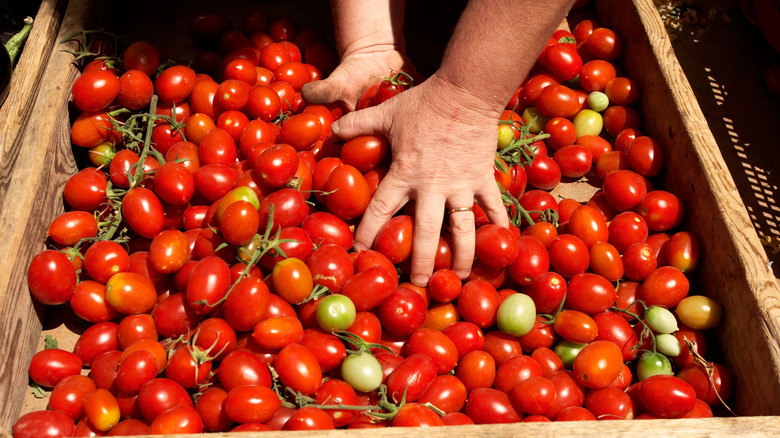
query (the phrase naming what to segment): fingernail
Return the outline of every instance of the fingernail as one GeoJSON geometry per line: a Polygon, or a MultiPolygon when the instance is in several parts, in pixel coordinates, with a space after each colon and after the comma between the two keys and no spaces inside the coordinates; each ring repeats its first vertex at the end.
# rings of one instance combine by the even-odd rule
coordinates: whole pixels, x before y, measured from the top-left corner
{"type": "Polygon", "coordinates": [[[429,277],[425,275],[415,275],[411,277],[411,279],[414,284],[418,286],[423,287],[427,286],[428,280],[429,282],[429,277]]]}
{"type": "Polygon", "coordinates": [[[458,277],[464,280],[469,277],[470,271],[468,270],[456,270],[454,271],[458,276],[458,277]]]}
{"type": "Polygon", "coordinates": [[[354,251],[359,253],[360,252],[365,250],[368,249],[366,246],[360,243],[354,243],[353,246],[354,251]]]}
{"type": "Polygon", "coordinates": [[[337,134],[339,130],[339,123],[338,121],[334,121],[331,126],[331,131],[333,134],[337,134]]]}

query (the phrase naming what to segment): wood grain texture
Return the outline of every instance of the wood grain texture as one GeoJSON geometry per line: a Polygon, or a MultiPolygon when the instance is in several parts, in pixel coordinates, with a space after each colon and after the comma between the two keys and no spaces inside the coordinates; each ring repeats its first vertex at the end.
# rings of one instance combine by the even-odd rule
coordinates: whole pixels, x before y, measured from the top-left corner
{"type": "Polygon", "coordinates": [[[663,144],[666,172],[663,176],[664,186],[682,198],[687,208],[686,227],[696,234],[701,244],[701,260],[692,284],[692,292],[708,295],[721,303],[725,309],[724,319],[718,331],[720,345],[727,366],[734,374],[736,390],[733,401],[740,415],[780,415],[780,322],[780,292],[765,254],[732,178],[685,75],[676,58],[663,24],[651,0],[620,1],[616,0],[598,1],[599,14],[603,24],[616,30],[625,43],[624,62],[627,74],[639,81],[642,96],[641,112],[644,116],[644,130],[663,144]]]}
{"type": "Polygon", "coordinates": [[[9,97],[10,106],[1,111],[0,127],[16,128],[17,135],[3,134],[3,156],[0,162],[0,229],[4,235],[0,242],[0,316],[0,376],[0,427],[8,429],[18,418],[28,381],[27,366],[36,346],[41,330],[40,310],[33,305],[27,286],[26,271],[32,257],[43,248],[48,223],[63,210],[62,188],[66,180],[76,169],[70,143],[68,105],[71,84],[78,72],[73,63],[73,56],[63,51],[64,46],[57,43],[65,36],[78,30],[90,27],[86,21],[94,16],[98,2],[87,0],[70,1],[48,0],[43,3],[34,28],[34,45],[25,47],[23,58],[28,61],[17,68],[14,86],[9,97]],[[29,57],[35,57],[38,61],[32,62],[29,57]]]}

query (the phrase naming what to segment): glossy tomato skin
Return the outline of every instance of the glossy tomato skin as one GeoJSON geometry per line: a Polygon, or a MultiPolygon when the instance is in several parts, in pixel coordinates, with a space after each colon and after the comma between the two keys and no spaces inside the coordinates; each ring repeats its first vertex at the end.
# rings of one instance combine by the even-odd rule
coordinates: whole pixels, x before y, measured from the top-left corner
{"type": "Polygon", "coordinates": [[[64,413],[54,410],[41,410],[29,412],[20,417],[13,426],[12,431],[14,437],[21,438],[34,438],[72,436],[75,429],[74,421],[64,413]]]}
{"type": "Polygon", "coordinates": [[[65,303],[72,297],[75,291],[77,282],[76,271],[68,257],[64,253],[54,250],[46,250],[33,257],[28,268],[28,286],[32,295],[37,300],[48,305],[56,305],[65,303]]]}
{"type": "Polygon", "coordinates": [[[42,350],[36,353],[31,360],[28,369],[29,377],[36,383],[44,387],[51,388],[55,387],[58,383],[69,376],[79,374],[82,366],[82,361],[79,356],[71,352],[55,348],[42,350]]]}
{"type": "Polygon", "coordinates": [[[150,190],[143,187],[138,187],[132,189],[127,192],[123,199],[122,206],[122,212],[124,217],[131,229],[143,237],[152,238],[158,233],[163,230],[164,224],[164,212],[162,204],[157,196],[150,190]]]}
{"type": "Polygon", "coordinates": [[[696,398],[696,393],[692,387],[683,380],[675,376],[659,375],[655,375],[644,380],[640,386],[639,391],[639,398],[643,406],[651,414],[661,418],[679,418],[691,411],[694,407],[696,398]]]}
{"type": "Polygon", "coordinates": [[[490,388],[478,388],[471,392],[464,409],[464,413],[470,417],[476,424],[486,424],[509,423],[519,422],[522,418],[522,414],[517,412],[507,394],[501,391],[490,388]]]}
{"type": "Polygon", "coordinates": [[[70,417],[73,421],[77,421],[84,416],[84,401],[96,388],[95,383],[88,377],[77,374],[64,379],[57,384],[52,391],[49,402],[49,409],[63,412],[70,417]]]}
{"type": "Polygon", "coordinates": [[[299,344],[289,344],[282,348],[278,354],[274,362],[274,367],[277,371],[281,383],[290,388],[305,395],[315,395],[322,385],[322,370],[314,355],[305,347],[299,344]]]}
{"type": "Polygon", "coordinates": [[[566,278],[570,278],[577,274],[584,273],[590,264],[590,256],[587,245],[578,237],[570,234],[561,234],[553,240],[549,249],[550,263],[552,268],[561,275],[566,278]]]}
{"type": "Polygon", "coordinates": [[[117,336],[119,325],[111,321],[107,322],[102,322],[92,325],[83,332],[74,345],[73,352],[81,358],[83,364],[89,366],[94,358],[105,352],[118,349],[117,336]]]}

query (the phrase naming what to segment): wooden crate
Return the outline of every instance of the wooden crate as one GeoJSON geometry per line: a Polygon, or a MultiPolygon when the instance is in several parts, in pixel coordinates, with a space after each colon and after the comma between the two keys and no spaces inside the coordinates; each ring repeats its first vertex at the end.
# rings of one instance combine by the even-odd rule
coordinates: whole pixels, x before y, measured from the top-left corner
{"type": "MultiPolygon", "coordinates": [[[[624,63],[627,74],[639,82],[642,90],[641,111],[644,116],[644,131],[663,144],[667,169],[663,177],[664,185],[685,200],[688,212],[686,224],[700,239],[703,257],[693,280],[694,289],[721,302],[725,309],[723,323],[716,333],[725,363],[734,375],[735,392],[730,403],[741,417],[698,420],[673,420],[472,426],[424,431],[429,436],[516,434],[548,436],[607,434],[614,436],[713,436],[740,435],[775,436],[780,425],[780,291],[724,161],[675,55],[651,0],[596,0],[600,22],[621,34],[625,45],[624,63]]],[[[30,298],[25,279],[28,262],[42,248],[48,222],[64,210],[61,193],[65,181],[77,169],[69,146],[68,107],[69,85],[78,73],[58,40],[76,30],[97,28],[106,4],[99,0],[44,0],[13,82],[11,94],[0,112],[0,229],[4,233],[0,243],[0,402],[0,433],[6,434],[20,414],[32,408],[22,406],[28,389],[27,365],[32,354],[39,348],[42,330],[60,311],[49,309],[49,318],[30,298]]],[[[421,433],[415,429],[372,430],[378,436],[412,436],[421,433]]],[[[352,431],[329,431],[305,436],[343,436],[363,433],[352,431]]],[[[142,31],[155,30],[151,20],[136,22],[142,31]]]]}

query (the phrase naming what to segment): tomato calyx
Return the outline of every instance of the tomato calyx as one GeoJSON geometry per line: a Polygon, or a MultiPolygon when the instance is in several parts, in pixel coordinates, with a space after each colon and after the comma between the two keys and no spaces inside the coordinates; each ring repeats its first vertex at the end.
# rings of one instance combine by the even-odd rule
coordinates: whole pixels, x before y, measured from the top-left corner
{"type": "Polygon", "coordinates": [[[384,77],[383,80],[388,82],[389,84],[402,86],[404,90],[411,88],[415,85],[415,81],[413,77],[402,69],[397,72],[391,71],[390,77],[384,77]]]}

